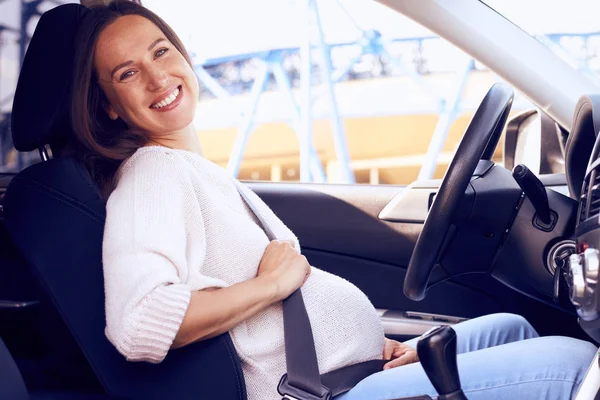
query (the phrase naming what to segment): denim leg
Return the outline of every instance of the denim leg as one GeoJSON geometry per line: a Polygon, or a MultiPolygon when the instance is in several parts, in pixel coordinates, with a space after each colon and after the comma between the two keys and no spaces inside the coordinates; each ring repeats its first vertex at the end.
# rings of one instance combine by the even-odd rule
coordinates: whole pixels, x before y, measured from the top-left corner
{"type": "MultiPolygon", "coordinates": [[[[457,336],[457,353],[459,354],[478,350],[499,345],[532,338],[539,337],[539,335],[526,319],[519,315],[506,313],[498,313],[484,316],[462,322],[453,326],[457,336]]],[[[411,347],[416,348],[418,337],[405,342],[411,347]]]]}
{"type": "MultiPolygon", "coordinates": [[[[571,399],[575,394],[597,350],[591,343],[567,337],[539,337],[496,346],[457,355],[459,374],[463,390],[469,400],[571,399]]],[[[434,397],[436,393],[419,362],[377,373],[366,378],[349,392],[336,398],[336,400],[387,400],[424,394],[434,397]]]]}

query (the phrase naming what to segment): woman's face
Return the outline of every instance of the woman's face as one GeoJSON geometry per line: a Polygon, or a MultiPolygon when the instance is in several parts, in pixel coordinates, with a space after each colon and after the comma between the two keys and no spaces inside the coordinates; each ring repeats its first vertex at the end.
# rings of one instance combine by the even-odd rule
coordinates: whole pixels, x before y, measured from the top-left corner
{"type": "Polygon", "coordinates": [[[158,137],[178,132],[189,126],[193,122],[199,90],[198,83],[190,66],[182,55],[157,26],[147,19],[138,15],[121,16],[103,30],[98,39],[94,55],[94,66],[100,85],[108,100],[106,111],[111,119],[122,118],[130,128],[136,128],[158,137]]]}

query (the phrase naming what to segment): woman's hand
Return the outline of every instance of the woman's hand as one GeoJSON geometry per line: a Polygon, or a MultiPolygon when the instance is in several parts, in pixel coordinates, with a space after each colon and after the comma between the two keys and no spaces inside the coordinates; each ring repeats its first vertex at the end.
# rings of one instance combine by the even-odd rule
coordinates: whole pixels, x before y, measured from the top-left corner
{"type": "Polygon", "coordinates": [[[257,277],[222,288],[211,288],[192,292],[190,302],[182,323],[171,348],[181,347],[195,342],[213,337],[228,331],[241,322],[249,318],[275,303],[287,297],[295,290],[302,285],[310,273],[310,266],[307,260],[295,249],[293,241],[273,241],[266,248],[259,266],[257,277]]]}
{"type": "Polygon", "coordinates": [[[266,249],[259,266],[257,276],[268,280],[275,288],[275,300],[277,301],[285,299],[305,282],[310,273],[310,266],[305,256],[301,255],[294,247],[293,241],[278,240],[270,242],[266,249]]]}
{"type": "Polygon", "coordinates": [[[391,339],[385,338],[383,354],[383,360],[392,360],[385,364],[383,368],[385,370],[392,368],[417,362],[419,361],[416,350],[405,344],[391,339]]]}

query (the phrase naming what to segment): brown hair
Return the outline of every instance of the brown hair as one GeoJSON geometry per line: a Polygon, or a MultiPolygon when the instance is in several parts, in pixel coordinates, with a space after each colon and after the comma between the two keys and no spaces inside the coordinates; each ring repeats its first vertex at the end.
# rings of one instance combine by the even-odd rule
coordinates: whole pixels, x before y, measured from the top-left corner
{"type": "Polygon", "coordinates": [[[191,60],[181,41],[172,29],[159,17],[151,11],[132,1],[117,0],[105,5],[93,6],[81,22],[75,42],[74,69],[71,102],[71,122],[77,142],[73,148],[74,154],[81,158],[92,177],[99,186],[103,195],[106,199],[115,187],[115,175],[121,163],[150,141],[148,133],[128,128],[121,119],[111,120],[106,113],[107,99],[99,84],[93,63],[96,44],[102,31],[121,16],[136,15],[146,18],[157,26],[191,66],[191,60]]]}

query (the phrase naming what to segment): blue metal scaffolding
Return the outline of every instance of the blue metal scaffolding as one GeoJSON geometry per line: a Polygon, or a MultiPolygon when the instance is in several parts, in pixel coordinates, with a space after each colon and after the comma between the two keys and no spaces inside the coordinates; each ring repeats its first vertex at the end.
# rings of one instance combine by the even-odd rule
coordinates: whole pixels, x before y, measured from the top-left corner
{"type": "MultiPolygon", "coordinates": [[[[251,88],[251,98],[239,128],[227,168],[234,176],[238,175],[246,145],[254,125],[254,119],[261,95],[265,90],[267,81],[272,71],[279,90],[285,93],[292,111],[291,125],[297,134],[300,146],[300,181],[305,182],[324,182],[326,178],[323,167],[312,142],[313,132],[312,106],[319,95],[327,95],[339,175],[336,180],[343,183],[355,183],[355,177],[350,165],[351,159],[348,149],[343,121],[338,106],[335,90],[335,84],[345,78],[355,65],[367,54],[385,57],[393,67],[399,70],[415,82],[439,104],[440,115],[426,159],[419,175],[420,180],[432,178],[437,163],[437,159],[452,124],[460,109],[460,98],[469,73],[473,68],[474,62],[470,59],[463,71],[459,72],[458,85],[448,98],[441,96],[425,82],[422,75],[409,66],[404,59],[392,55],[388,48],[391,41],[386,41],[378,31],[372,29],[364,30],[356,22],[340,1],[337,2],[341,10],[352,22],[359,32],[357,40],[350,43],[330,45],[325,42],[317,0],[305,0],[305,5],[303,41],[299,49],[285,49],[275,50],[265,53],[246,55],[246,59],[260,59],[262,67],[257,74],[251,88]],[[301,60],[300,73],[300,105],[299,110],[293,95],[289,77],[282,65],[283,55],[299,51],[301,60]],[[361,49],[345,66],[333,70],[331,58],[331,48],[341,46],[357,46],[361,49]],[[325,89],[320,93],[314,93],[315,65],[319,68],[321,85],[325,89]],[[320,64],[314,62],[314,50],[318,51],[320,64]]],[[[210,66],[231,62],[231,58],[205,61],[204,65],[197,65],[195,69],[199,79],[210,92],[218,98],[223,98],[231,95],[206,71],[210,66]]],[[[421,41],[434,38],[401,39],[421,41]]],[[[237,61],[243,60],[245,56],[236,56],[237,61]]]]}

